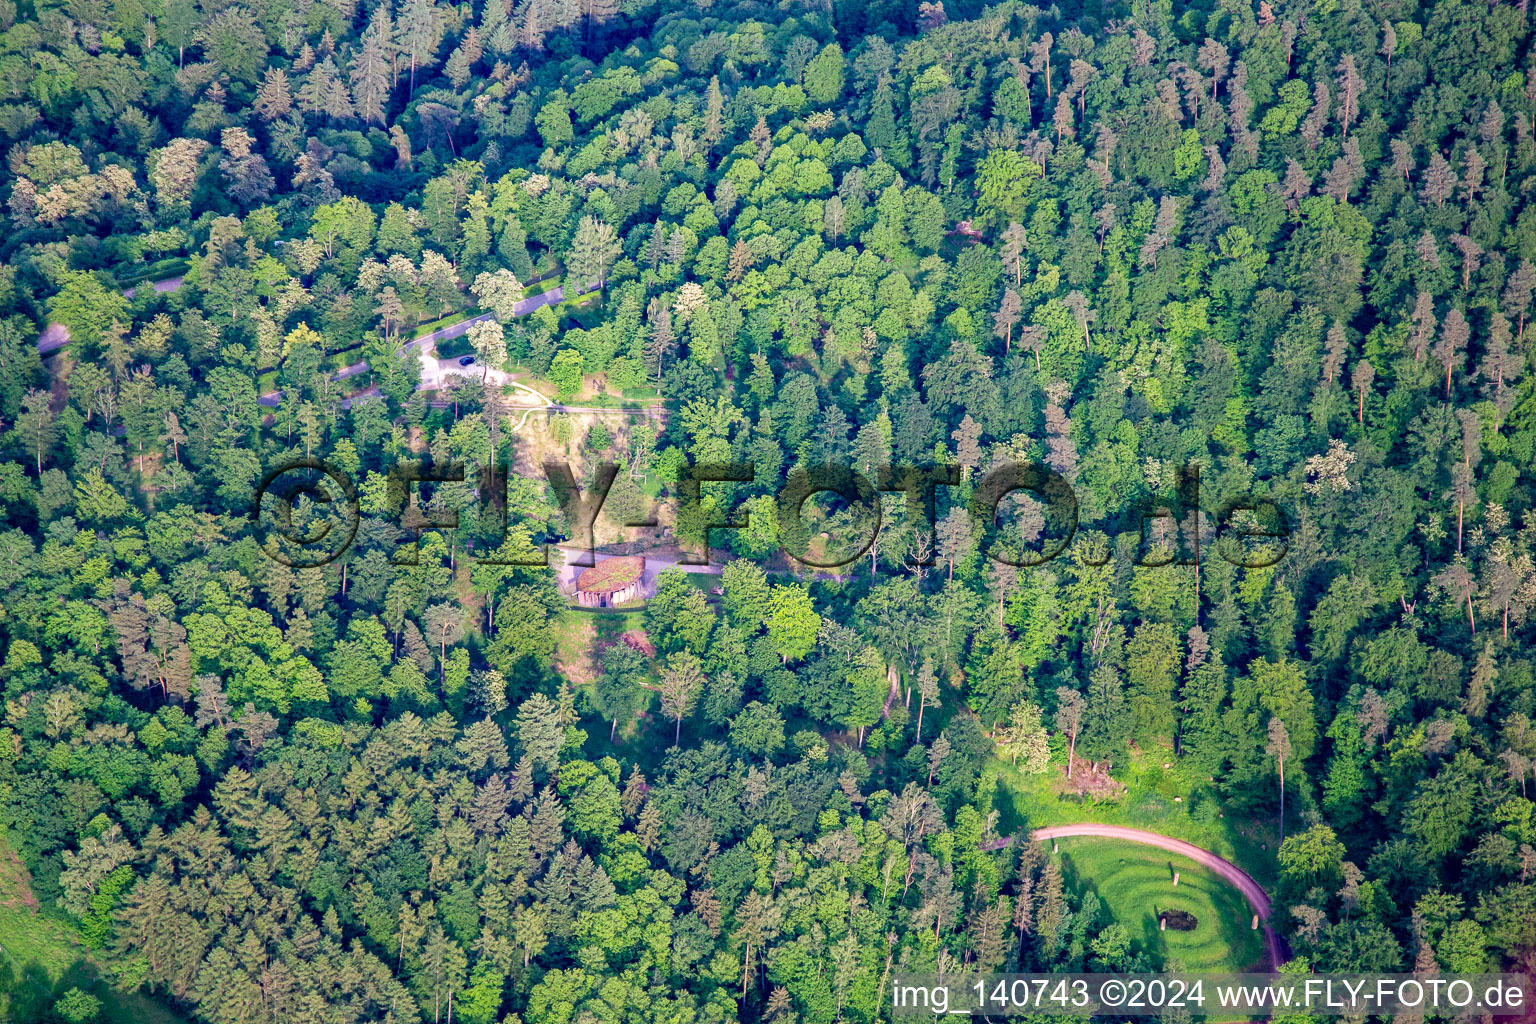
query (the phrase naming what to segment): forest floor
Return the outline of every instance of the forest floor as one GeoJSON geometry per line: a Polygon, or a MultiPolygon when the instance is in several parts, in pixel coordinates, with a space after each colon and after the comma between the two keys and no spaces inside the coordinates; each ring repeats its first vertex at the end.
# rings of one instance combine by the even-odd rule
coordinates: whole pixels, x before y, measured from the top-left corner
{"type": "Polygon", "coordinates": [[[1078,891],[1091,890],[1098,896],[1109,916],[1126,927],[1136,949],[1163,960],[1168,968],[1196,972],[1227,972],[1262,971],[1267,968],[1262,932],[1251,929],[1251,907],[1235,887],[1186,857],[1128,841],[1102,838],[1078,837],[1055,840],[1065,878],[1078,891]],[[1193,927],[1185,931],[1176,927],[1177,911],[1194,917],[1193,927]],[[1159,924],[1166,916],[1171,920],[1165,931],[1159,924]],[[1172,884],[1177,871],[1178,885],[1172,884]]]}
{"type": "Polygon", "coordinates": [[[80,988],[102,1001],[101,1024],[186,1024],[186,1020],[143,993],[130,993],[113,988],[104,977],[104,973],[67,920],[39,908],[26,869],[13,849],[0,837],[0,1019],[21,1024],[54,1019],[48,1014],[55,1000],[71,988],[80,988]]]}

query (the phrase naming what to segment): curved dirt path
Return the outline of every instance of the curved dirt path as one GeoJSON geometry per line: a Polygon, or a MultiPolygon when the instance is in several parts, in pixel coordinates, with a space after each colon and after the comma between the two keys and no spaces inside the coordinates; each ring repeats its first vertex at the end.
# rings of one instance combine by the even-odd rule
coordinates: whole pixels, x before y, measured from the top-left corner
{"type": "MultiPolygon", "coordinates": [[[[458,373],[470,376],[455,358],[437,359],[435,346],[439,341],[455,339],[467,333],[472,325],[494,319],[494,313],[485,313],[456,322],[401,344],[396,355],[414,348],[424,354],[422,382],[416,390],[439,390],[445,374],[458,373]]],[[[559,303],[566,295],[562,284],[518,301],[514,307],[514,316],[521,317],[543,306],[559,303]]],[[[342,367],[331,375],[338,380],[364,373],[370,368],[364,360],[342,367]]],[[[270,408],[279,406],[283,394],[280,389],[258,396],[258,404],[270,408]]],[[[490,370],[487,378],[503,385],[510,382],[511,375],[502,370],[490,370]]],[[[577,295],[588,294],[597,288],[592,284],[578,290],[577,295]]],[[[377,393],[376,389],[370,388],[351,398],[377,393]]],[[[342,407],[347,409],[349,400],[343,400],[342,407]]]]}
{"type": "MultiPolygon", "coordinates": [[[[532,388],[509,378],[506,384],[512,387],[531,394],[541,402],[542,406],[529,407],[525,410],[521,419],[516,426],[512,428],[512,433],[520,433],[531,412],[554,407],[555,403],[546,396],[532,388]]],[[[509,424],[511,417],[511,410],[508,414],[509,424]]]]}
{"type": "MultiPolygon", "coordinates": [[[[1276,970],[1287,958],[1281,941],[1268,923],[1272,905],[1262,886],[1242,869],[1221,857],[1188,842],[1137,828],[1093,823],[1041,827],[1031,834],[1032,841],[1039,841],[1073,837],[1092,837],[1113,838],[1152,846],[1187,858],[1210,870],[1236,888],[1242,893],[1260,919],[1264,930],[1266,947],[1271,969],[1276,970]]],[[[1012,840],[1001,840],[992,845],[994,849],[1004,847],[1012,840]]]]}

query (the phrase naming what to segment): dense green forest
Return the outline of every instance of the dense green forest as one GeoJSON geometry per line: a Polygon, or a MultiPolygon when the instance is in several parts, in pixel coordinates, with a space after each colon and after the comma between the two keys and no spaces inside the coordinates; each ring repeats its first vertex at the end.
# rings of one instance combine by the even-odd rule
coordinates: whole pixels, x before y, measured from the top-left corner
{"type": "MultiPolygon", "coordinates": [[[[67,987],[0,959],[0,1017],[85,1024],[132,990],[190,1022],[867,1022],[889,1018],[892,971],[1152,970],[1169,966],[1027,832],[1048,813],[1110,813],[1143,767],[1187,778],[1168,827],[1222,836],[1270,890],[1295,970],[1536,970],[1535,510],[1536,56],[1526,5],[1455,0],[1135,0],[1049,7],[956,0],[488,0],[0,0],[0,221],[0,824],[43,914],[77,935],[96,974],[67,987]],[[715,544],[720,576],[662,571],[644,608],[577,612],[550,569],[512,563],[578,528],[539,466],[553,456],[589,491],[615,462],[600,538],[715,544]],[[265,472],[318,457],[357,484],[356,540],[323,565],[285,564],[251,508],[265,472]],[[774,499],[798,471],[849,466],[872,480],[891,464],[954,468],[929,517],[919,494],[884,492],[880,534],[861,552],[870,509],[819,494],[797,527],[774,499]],[[989,471],[1040,462],[1073,485],[1078,531],[1056,559],[1020,567],[1067,535],[1059,510],[1015,492],[992,524],[968,510],[989,471]],[[691,466],[751,462],[751,481],[687,483],[691,466]],[[464,479],[391,487],[396,468],[453,465],[464,479]]],[[[337,529],[345,504],[301,500],[300,522],[337,529]]]]}

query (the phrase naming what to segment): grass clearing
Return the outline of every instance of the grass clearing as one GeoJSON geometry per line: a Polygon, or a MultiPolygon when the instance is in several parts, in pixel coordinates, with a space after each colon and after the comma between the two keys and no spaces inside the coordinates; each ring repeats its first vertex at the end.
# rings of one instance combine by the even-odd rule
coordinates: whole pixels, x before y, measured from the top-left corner
{"type": "Polygon", "coordinates": [[[596,624],[589,618],[562,616],[555,631],[557,646],[555,661],[556,671],[575,688],[590,686],[595,682],[599,670],[594,646],[598,635],[596,624]]]}
{"type": "Polygon", "coordinates": [[[1050,772],[1030,776],[1005,763],[995,760],[988,770],[995,773],[999,783],[996,800],[1004,834],[1021,829],[1088,822],[1136,827],[1191,842],[1240,866],[1264,886],[1271,887],[1275,879],[1276,823],[1228,811],[1215,787],[1165,748],[1137,752],[1126,765],[1117,763],[1112,774],[1126,789],[1117,795],[1097,799],[1073,793],[1064,778],[1065,750],[1054,756],[1050,772]]]}
{"type": "Polygon", "coordinates": [[[360,342],[346,348],[328,353],[324,358],[322,366],[334,372],[356,363],[364,361],[366,343],[360,342]]]}
{"type": "MultiPolygon", "coordinates": [[[[437,319],[417,325],[412,332],[411,339],[417,339],[441,329],[482,314],[485,310],[471,304],[437,319]]],[[[523,299],[531,298],[561,285],[562,279],[556,276],[532,283],[524,286],[523,299]]],[[[437,346],[437,351],[442,358],[448,358],[452,356],[446,349],[462,346],[464,350],[456,353],[458,355],[468,354],[471,350],[466,339],[461,337],[447,340],[437,346]]]]}
{"type": "MultiPolygon", "coordinates": [[[[614,756],[624,763],[638,766],[647,777],[654,778],[674,741],[675,727],[673,720],[662,714],[652,693],[648,691],[638,718],[620,722],[610,742],[611,722],[596,715],[586,715],[580,726],[588,732],[582,753],[595,762],[606,756],[614,756]]],[[[644,610],[580,609],[570,608],[556,620],[557,638],[562,647],[576,637],[590,637],[593,650],[597,651],[621,640],[624,633],[644,630],[644,610]]],[[[692,733],[692,729],[708,729],[698,717],[683,723],[684,746],[699,742],[706,733],[692,733]]],[[[660,661],[652,660],[652,683],[660,661]]],[[[594,659],[594,667],[601,667],[599,653],[594,659]]]]}
{"type": "Polygon", "coordinates": [[[101,1024],[187,1024],[187,1020],[145,994],[120,991],[109,984],[69,923],[55,914],[36,908],[25,867],[0,835],[0,1020],[22,1024],[52,1020],[50,1012],[56,1000],[71,988],[79,988],[102,1001],[101,1024]]]}
{"type": "Polygon", "coordinates": [[[1239,972],[1264,969],[1263,932],[1251,929],[1252,910],[1240,891],[1190,859],[1148,846],[1121,840],[1091,837],[1057,839],[1062,870],[1068,884],[1080,891],[1094,891],[1110,917],[1126,927],[1137,949],[1164,961],[1165,969],[1198,972],[1239,972]],[[1178,930],[1172,917],[1166,930],[1160,927],[1161,918],[1179,910],[1195,918],[1192,930],[1178,930]],[[1178,872],[1178,885],[1173,885],[1174,872],[1178,872]]]}
{"type": "Polygon", "coordinates": [[[552,627],[560,657],[581,658],[580,649],[584,647],[590,652],[589,656],[595,659],[600,649],[618,641],[625,632],[644,629],[644,615],[642,607],[630,610],[608,608],[602,609],[579,609],[571,606],[553,620],[552,627]]]}

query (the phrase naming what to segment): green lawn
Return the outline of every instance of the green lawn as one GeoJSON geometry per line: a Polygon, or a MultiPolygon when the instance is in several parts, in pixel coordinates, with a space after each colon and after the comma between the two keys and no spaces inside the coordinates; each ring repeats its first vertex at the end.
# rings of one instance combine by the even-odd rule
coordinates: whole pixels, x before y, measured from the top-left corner
{"type": "Polygon", "coordinates": [[[1239,972],[1264,968],[1263,932],[1251,929],[1252,910],[1241,892],[1187,858],[1128,841],[1081,837],[1056,840],[1067,883],[1079,891],[1095,891],[1110,916],[1127,928],[1137,949],[1165,962],[1167,968],[1198,972],[1239,972]],[[1160,929],[1161,915],[1180,910],[1196,918],[1193,930],[1160,929]],[[1175,870],[1180,875],[1177,887],[1172,883],[1175,870]]]}
{"type": "Polygon", "coordinates": [[[345,349],[333,352],[324,357],[322,366],[333,371],[341,369],[365,359],[365,343],[360,342],[345,349]]]}
{"type": "MultiPolygon", "coordinates": [[[[621,723],[614,737],[610,742],[610,721],[591,715],[583,718],[581,726],[588,734],[582,751],[586,757],[595,761],[607,756],[614,756],[626,764],[637,765],[647,777],[654,778],[673,743],[675,731],[674,723],[660,712],[652,694],[647,698],[641,718],[621,723]]],[[[575,630],[588,627],[595,631],[589,640],[600,647],[618,641],[621,634],[633,630],[643,630],[645,618],[642,606],[629,609],[579,609],[571,606],[556,618],[553,628],[560,643],[566,644],[575,630]]],[[[709,728],[697,720],[684,722],[684,746],[698,742],[702,735],[689,730],[709,728]]],[[[654,673],[659,667],[659,657],[652,665],[651,684],[655,681],[654,673]]]]}
{"type": "Polygon", "coordinates": [[[87,956],[88,952],[68,922],[45,911],[28,907],[30,893],[23,872],[9,847],[0,839],[0,1020],[24,1024],[52,1020],[49,1012],[55,1000],[73,987],[94,995],[102,1004],[102,1024],[186,1024],[186,1020],[143,993],[128,993],[112,988],[87,956]]]}
{"type": "Polygon", "coordinates": [[[602,292],[594,291],[580,295],[572,295],[564,298],[552,308],[576,325],[584,329],[592,329],[602,322],[601,307],[602,292]]]}
{"type": "MultiPolygon", "coordinates": [[[[321,361],[321,369],[332,373],[365,359],[365,345],[361,343],[327,354],[321,361]]],[[[257,381],[258,394],[266,394],[278,389],[278,376],[279,372],[277,368],[270,368],[258,374],[257,381]]]]}
{"type": "Polygon", "coordinates": [[[632,630],[641,630],[644,626],[643,604],[630,609],[618,608],[586,609],[571,605],[567,609],[573,616],[558,616],[551,627],[557,638],[563,638],[580,622],[589,623],[595,630],[595,642],[606,644],[616,641],[622,633],[632,630]]]}
{"type": "MultiPolygon", "coordinates": [[[[473,349],[466,334],[439,342],[435,347],[438,358],[456,358],[471,354],[473,349]]],[[[422,325],[415,330],[412,338],[418,338],[426,334],[480,314],[483,310],[476,307],[471,307],[431,323],[422,325]]],[[[547,291],[559,285],[563,279],[557,276],[527,285],[524,290],[524,299],[529,298],[547,291]]]]}
{"type": "MultiPolygon", "coordinates": [[[[481,314],[486,311],[476,306],[470,305],[429,322],[420,324],[413,329],[412,338],[418,338],[435,331],[481,314]]],[[[522,293],[525,299],[541,294],[559,285],[562,279],[557,276],[527,285],[522,293]]]]}
{"type": "Polygon", "coordinates": [[[440,318],[417,325],[413,330],[409,340],[413,340],[424,336],[442,328],[455,324],[478,315],[483,311],[473,307],[466,308],[452,311],[440,318]]]}

